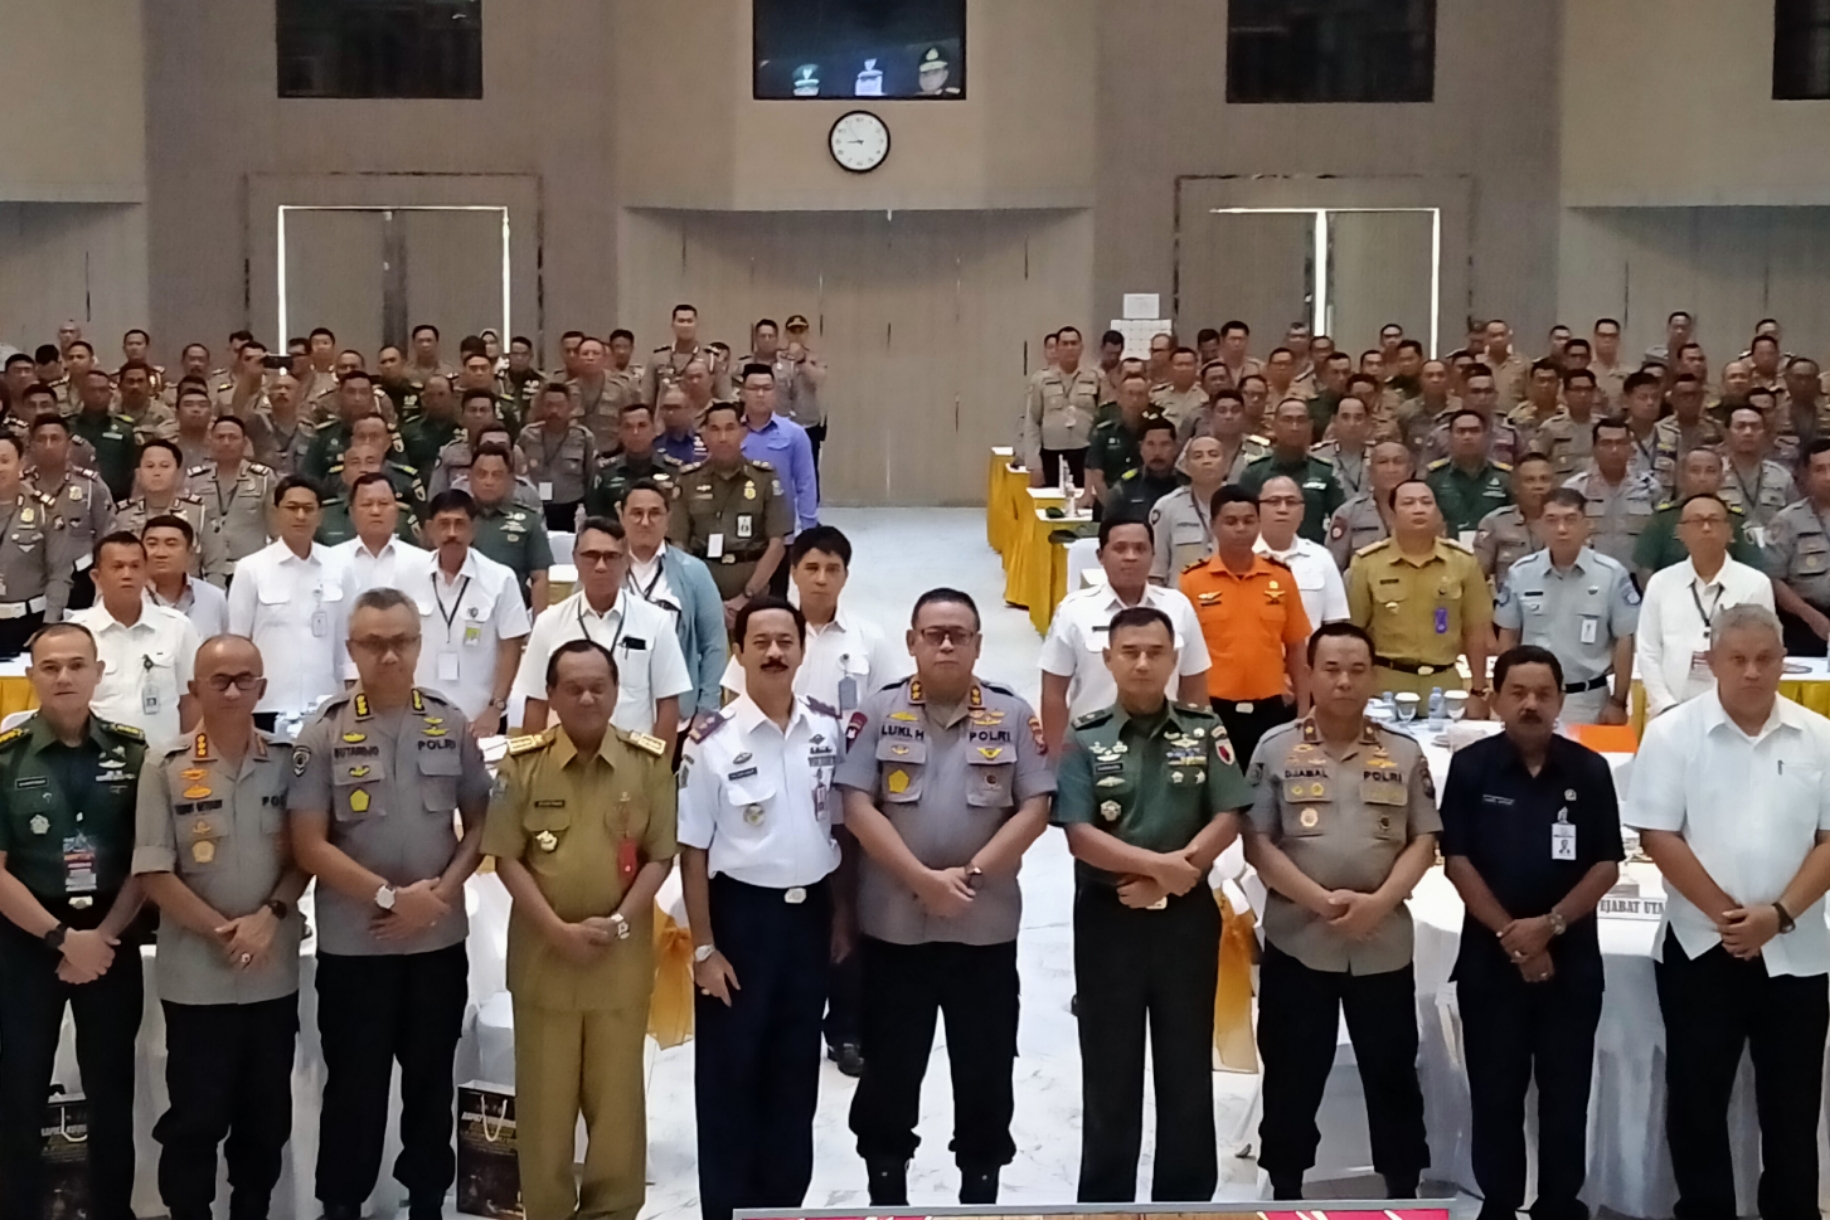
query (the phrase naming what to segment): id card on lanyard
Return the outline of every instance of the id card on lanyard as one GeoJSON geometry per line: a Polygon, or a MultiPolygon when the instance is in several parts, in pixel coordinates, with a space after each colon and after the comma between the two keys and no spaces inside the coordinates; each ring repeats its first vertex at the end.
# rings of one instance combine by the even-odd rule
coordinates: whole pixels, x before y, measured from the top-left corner
{"type": "MultiPolygon", "coordinates": [[[[436,571],[433,576],[433,588],[435,599],[446,629],[446,633],[436,659],[436,673],[439,681],[454,682],[459,680],[460,658],[451,636],[456,617],[461,608],[472,579],[468,574],[461,579],[453,605],[447,610],[439,590],[439,575],[436,571]]],[[[473,644],[481,638],[480,628],[471,625],[466,627],[464,643],[473,644]]]]}
{"type": "MultiPolygon", "coordinates": [[[[1695,609],[1703,624],[1706,641],[1713,627],[1713,620],[1719,612],[1725,591],[1722,587],[1718,586],[1713,600],[1706,611],[1694,577],[1689,587],[1695,609]]],[[[1707,647],[1703,650],[1693,652],[1690,669],[1693,677],[1707,679],[1710,675],[1707,647]]]]}

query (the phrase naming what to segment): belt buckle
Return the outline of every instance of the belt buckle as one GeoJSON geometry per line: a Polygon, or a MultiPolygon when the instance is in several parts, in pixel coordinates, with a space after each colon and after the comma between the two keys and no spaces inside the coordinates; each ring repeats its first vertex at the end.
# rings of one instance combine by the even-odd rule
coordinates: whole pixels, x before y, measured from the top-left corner
{"type": "Polygon", "coordinates": [[[1146,909],[1152,911],[1162,911],[1167,909],[1167,897],[1163,897],[1150,904],[1146,909]]]}
{"type": "Polygon", "coordinates": [[[1244,715],[1249,715],[1253,713],[1255,706],[1254,702],[1243,702],[1234,704],[1237,714],[1244,715]]]}
{"type": "Polygon", "coordinates": [[[1436,668],[1428,665],[1421,665],[1416,671],[1417,675],[1426,677],[1431,676],[1436,672],[1436,668]]]}
{"type": "Polygon", "coordinates": [[[734,554],[727,553],[721,557],[721,562],[725,565],[734,565],[738,560],[734,554]]]}
{"type": "Polygon", "coordinates": [[[784,901],[789,905],[801,905],[807,900],[807,891],[805,887],[795,886],[786,890],[784,894],[784,901]]]}
{"type": "Polygon", "coordinates": [[[87,910],[93,907],[94,903],[93,896],[80,895],[69,898],[69,905],[72,910],[87,910]]]}

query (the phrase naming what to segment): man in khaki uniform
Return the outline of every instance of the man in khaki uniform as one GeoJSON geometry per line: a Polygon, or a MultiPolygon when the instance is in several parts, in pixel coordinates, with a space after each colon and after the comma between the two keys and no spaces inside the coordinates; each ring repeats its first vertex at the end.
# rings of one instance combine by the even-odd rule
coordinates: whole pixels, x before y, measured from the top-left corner
{"type": "Polygon", "coordinates": [[[1065,462],[1076,484],[1084,484],[1087,451],[1101,402],[1102,378],[1097,369],[1080,367],[1080,332],[1070,326],[1057,337],[1057,364],[1035,374],[1030,378],[1021,425],[1019,452],[1034,487],[1049,486],[1059,481],[1060,464],[1065,462]]]}
{"type": "Polygon", "coordinates": [[[1545,545],[1539,538],[1538,525],[1547,499],[1556,484],[1550,461],[1541,454],[1529,454],[1511,471],[1510,486],[1512,503],[1495,509],[1480,518],[1471,547],[1477,560],[1496,591],[1503,587],[1508,572],[1515,562],[1545,545]]]}
{"type": "Polygon", "coordinates": [[[702,431],[708,451],[708,461],[684,469],[679,476],[679,493],[672,508],[668,540],[707,563],[726,606],[727,628],[742,603],[766,591],[773,573],[785,554],[787,537],[793,530],[793,511],[771,466],[746,459],[740,446],[744,432],[741,414],[735,404],[720,402],[707,411],[702,431]]]}
{"type": "Polygon", "coordinates": [[[733,396],[727,366],[720,370],[715,354],[709,346],[701,344],[698,337],[699,315],[696,307],[689,303],[675,306],[671,316],[671,326],[674,339],[671,344],[654,350],[645,377],[646,401],[655,402],[668,387],[683,381],[687,366],[700,360],[713,378],[713,396],[720,400],[728,400],[733,396]]]}
{"type": "Polygon", "coordinates": [[[212,463],[192,470],[186,490],[204,501],[204,523],[199,534],[203,578],[220,587],[226,587],[239,560],[265,547],[271,538],[268,520],[268,506],[277,475],[267,466],[244,459],[246,433],[241,421],[229,415],[217,420],[211,430],[212,463]]]}
{"type": "Polygon", "coordinates": [[[617,666],[609,651],[593,641],[575,640],[557,647],[547,665],[546,699],[560,723],[539,736],[514,738],[499,769],[482,843],[514,900],[508,939],[508,983],[514,1002],[517,1144],[523,1200],[530,1220],[584,1216],[634,1220],[645,1200],[646,1141],[643,1052],[654,973],[652,914],[655,896],[675,857],[675,783],[661,739],[611,728],[610,716],[617,702],[617,666]],[[574,1131],[582,1110],[588,1141],[581,1187],[573,1179],[574,1131]]]}
{"type": "Polygon", "coordinates": [[[1356,552],[1390,536],[1389,514],[1391,494],[1400,483],[1414,475],[1416,462],[1413,453],[1398,440],[1385,440],[1374,445],[1369,454],[1368,489],[1345,502],[1331,518],[1326,544],[1338,567],[1345,571],[1356,552]]]}
{"type": "Polygon", "coordinates": [[[69,423],[61,418],[41,417],[32,426],[32,454],[34,467],[25,477],[26,489],[44,498],[51,506],[54,528],[63,532],[67,553],[74,557],[75,572],[68,603],[69,610],[84,609],[93,603],[94,588],[90,572],[94,542],[113,530],[113,499],[99,474],[70,464],[71,438],[69,423]]]}
{"type": "MultiPolygon", "coordinates": [[[[642,379],[639,365],[620,370],[606,367],[607,350],[601,340],[587,336],[579,343],[576,359],[579,372],[564,382],[576,409],[574,418],[590,431],[600,448],[607,449],[614,447],[622,407],[641,400],[642,379]]],[[[528,395],[526,417],[531,423],[539,417],[533,406],[543,400],[549,391],[542,389],[528,395]]]]}
{"type": "Polygon", "coordinates": [[[296,472],[303,462],[315,437],[315,429],[300,419],[300,383],[288,373],[281,372],[275,376],[268,388],[266,407],[244,418],[255,460],[272,468],[279,478],[296,472]]]}
{"type": "Polygon", "coordinates": [[[1500,411],[1505,412],[1525,401],[1529,362],[1513,348],[1513,333],[1508,323],[1500,319],[1493,319],[1485,328],[1486,351],[1482,362],[1491,370],[1500,399],[1500,411]]]}
{"type": "Polygon", "coordinates": [[[1587,467],[1593,453],[1595,413],[1598,398],[1597,379],[1589,369],[1574,369],[1564,375],[1563,386],[1564,404],[1539,425],[1533,444],[1535,449],[1549,457],[1559,481],[1566,479],[1587,467]]]}
{"type": "Polygon", "coordinates": [[[521,431],[517,443],[524,460],[524,474],[535,483],[543,503],[548,529],[570,533],[596,466],[597,446],[592,432],[576,421],[572,395],[556,386],[542,393],[540,415],[521,431]]]}
{"type": "Polygon", "coordinates": [[[1170,358],[1168,384],[1154,389],[1150,395],[1150,405],[1178,425],[1186,419],[1203,411],[1209,404],[1209,395],[1199,384],[1198,354],[1191,349],[1185,347],[1175,349],[1170,358]]]}
{"type": "Polygon", "coordinates": [[[1774,580],[1775,608],[1780,612],[1788,656],[1824,656],[1830,633],[1830,534],[1825,515],[1830,509],[1830,439],[1811,442],[1802,473],[1805,497],[1789,505],[1773,518],[1768,534],[1767,567],[1774,580]]]}
{"type": "Polygon", "coordinates": [[[117,504],[113,528],[140,536],[149,520],[162,515],[178,516],[201,535],[204,519],[204,503],[202,498],[182,492],[182,472],[178,447],[171,442],[156,438],[148,441],[142,450],[137,465],[137,483],[142,495],[117,504]]]}
{"type": "Polygon", "coordinates": [[[1650,471],[1633,471],[1630,466],[1634,443],[1628,425],[1617,418],[1599,421],[1594,429],[1593,459],[1590,467],[1562,484],[1582,492],[1587,501],[1593,548],[1631,570],[1637,541],[1656,512],[1661,498],[1658,485],[1650,471]]]}
{"type": "Polygon", "coordinates": [[[1767,446],[1766,416],[1758,407],[1743,404],[1730,409],[1727,420],[1728,437],[1724,449],[1724,480],[1717,494],[1731,510],[1738,510],[1746,515],[1748,532],[1755,545],[1764,545],[1766,528],[1778,512],[1793,501],[1797,492],[1792,469],[1766,456],[1767,446]]]}
{"type": "Polygon", "coordinates": [[[1457,659],[1465,653],[1473,680],[1467,715],[1477,719],[1486,715],[1486,665],[1493,604],[1487,581],[1469,548],[1440,536],[1442,519],[1429,485],[1414,478],[1398,485],[1392,499],[1393,537],[1358,552],[1348,572],[1347,586],[1350,620],[1368,633],[1374,642],[1378,689],[1391,693],[1410,691],[1426,698],[1434,687],[1462,689],[1465,683],[1456,670],[1457,659]]]}

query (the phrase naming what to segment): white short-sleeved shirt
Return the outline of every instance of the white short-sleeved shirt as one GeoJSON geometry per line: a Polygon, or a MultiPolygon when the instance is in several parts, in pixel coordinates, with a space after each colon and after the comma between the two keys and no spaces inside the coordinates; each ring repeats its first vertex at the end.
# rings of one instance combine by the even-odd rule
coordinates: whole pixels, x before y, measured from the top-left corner
{"type": "Polygon", "coordinates": [[[381,588],[405,589],[401,582],[407,574],[421,569],[426,561],[427,551],[390,535],[380,552],[371,552],[360,537],[351,538],[328,549],[341,560],[345,575],[346,597],[352,605],[356,597],[370,589],[381,588]]]}
{"type": "Polygon", "coordinates": [[[155,605],[175,610],[187,617],[197,631],[200,643],[228,631],[228,609],[227,594],[215,585],[186,575],[183,590],[175,601],[167,602],[149,584],[148,595],[155,605]]]}
{"type": "Polygon", "coordinates": [[[93,634],[104,669],[91,705],[95,713],[105,719],[139,728],[154,747],[180,737],[179,698],[187,693],[200,640],[189,619],[177,611],[160,607],[143,596],[139,619],[130,626],[120,623],[101,602],[72,614],[68,621],[85,627],[93,634]]]}
{"type": "Polygon", "coordinates": [[[1295,577],[1312,633],[1325,623],[1348,620],[1349,610],[1344,585],[1338,565],[1325,547],[1298,535],[1288,550],[1274,551],[1261,537],[1254,547],[1255,553],[1272,558],[1290,568],[1295,577]]]}
{"type": "MultiPolygon", "coordinates": [[[[1780,697],[1765,726],[1751,739],[1730,719],[1712,689],[1680,705],[1648,725],[1633,767],[1622,821],[1633,828],[1680,833],[1714,881],[1738,904],[1753,905],[1778,900],[1816,843],[1817,833],[1830,829],[1830,721],[1780,697]]],[[[1805,976],[1830,972],[1830,938],[1822,899],[1804,911],[1791,912],[1797,929],[1767,943],[1761,953],[1769,974],[1805,976]]],[[[1712,919],[1670,887],[1655,952],[1662,951],[1666,927],[1674,931],[1686,954],[1695,959],[1721,942],[1712,919]]]]}
{"type": "Polygon", "coordinates": [[[684,748],[678,804],[677,842],[707,851],[710,876],[726,875],[749,885],[777,889],[809,886],[837,869],[841,855],[831,828],[843,820],[832,780],[843,750],[842,730],[836,720],[811,710],[804,698],[796,697],[793,715],[784,733],[746,694],[725,708],[710,730],[697,734],[684,748]]]}
{"type": "Polygon", "coordinates": [[[268,688],[256,711],[298,715],[312,711],[321,699],[343,690],[342,678],[347,660],[347,616],[349,607],[338,557],[316,542],[302,559],[281,539],[241,560],[229,593],[229,631],[251,638],[262,653],[268,688]]]}
{"type": "Polygon", "coordinates": [[[420,613],[422,642],[415,685],[437,691],[459,706],[471,721],[484,712],[496,689],[499,642],[527,637],[531,625],[515,571],[471,549],[453,581],[439,569],[437,552],[422,552],[421,562],[399,574],[397,587],[417,604],[420,613]]]}
{"type": "MultiPolygon", "coordinates": [[[[847,715],[862,706],[867,695],[910,674],[914,666],[905,649],[891,647],[882,632],[873,624],[849,614],[841,602],[832,621],[821,627],[808,624],[803,661],[794,681],[795,694],[816,700],[847,715]]],[[[721,679],[721,686],[735,694],[745,693],[745,675],[734,653],[721,679]]]]}
{"type": "Polygon", "coordinates": [[[1714,688],[1714,679],[1699,659],[1709,648],[1709,625],[1723,609],[1750,602],[1774,610],[1771,578],[1755,569],[1729,558],[1712,581],[1703,583],[1688,557],[1685,561],[1654,573],[1646,583],[1636,634],[1634,671],[1643,680],[1649,717],[1655,717],[1686,700],[1714,688]]]}
{"type": "MultiPolygon", "coordinates": [[[[1101,584],[1070,593],[1059,605],[1040,653],[1040,668],[1046,673],[1069,679],[1068,708],[1070,719],[1115,704],[1118,690],[1104,659],[1110,620],[1126,606],[1107,584],[1101,584]]],[[[1163,611],[1174,625],[1177,664],[1165,692],[1175,700],[1180,679],[1206,673],[1211,666],[1205,638],[1192,603],[1178,590],[1148,584],[1140,605],[1163,611]]]]}
{"type": "Polygon", "coordinates": [[[670,613],[622,589],[609,610],[600,615],[590,607],[583,589],[541,613],[533,624],[514,686],[514,694],[527,699],[546,699],[546,670],[552,651],[570,640],[589,639],[610,648],[619,670],[618,702],[611,723],[627,732],[650,733],[654,727],[657,700],[686,694],[693,686],[670,613]]]}

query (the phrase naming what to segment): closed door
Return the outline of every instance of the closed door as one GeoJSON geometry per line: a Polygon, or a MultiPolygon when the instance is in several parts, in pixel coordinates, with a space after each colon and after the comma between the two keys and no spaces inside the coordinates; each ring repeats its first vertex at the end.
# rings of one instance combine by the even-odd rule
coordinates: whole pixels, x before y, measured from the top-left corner
{"type": "Polygon", "coordinates": [[[1378,346],[1379,330],[1389,322],[1401,325],[1407,337],[1419,339],[1427,352],[1433,352],[1435,213],[1423,211],[1343,211],[1328,214],[1330,281],[1328,329],[1340,349],[1355,353],[1378,346]]]}
{"type": "Polygon", "coordinates": [[[442,352],[447,360],[455,362],[460,338],[490,328],[501,331],[505,347],[510,336],[504,331],[505,309],[504,213],[498,208],[475,209],[411,209],[400,212],[402,271],[399,290],[404,301],[404,322],[409,334],[400,333],[398,321],[390,329],[398,343],[407,341],[411,328],[427,323],[438,327],[443,338],[442,352]]]}
{"type": "Polygon", "coordinates": [[[1280,343],[1290,323],[1311,318],[1315,280],[1315,221],[1313,213],[1209,211],[1187,220],[1179,236],[1177,325],[1182,343],[1192,347],[1200,328],[1218,328],[1231,319],[1244,321],[1252,328],[1252,351],[1261,357],[1280,343]]]}
{"type": "Polygon", "coordinates": [[[341,345],[372,354],[383,342],[384,281],[386,273],[387,214],[380,211],[349,209],[288,209],[284,213],[284,298],[286,309],[281,340],[307,334],[312,328],[325,327],[335,332],[341,345]]]}

